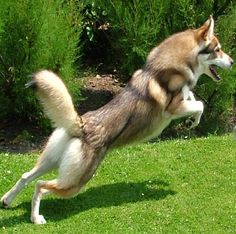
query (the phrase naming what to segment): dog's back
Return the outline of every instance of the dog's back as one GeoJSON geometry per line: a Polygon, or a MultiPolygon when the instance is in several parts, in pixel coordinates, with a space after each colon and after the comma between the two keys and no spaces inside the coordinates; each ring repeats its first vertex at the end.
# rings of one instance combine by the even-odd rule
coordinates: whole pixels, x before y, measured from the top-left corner
{"type": "Polygon", "coordinates": [[[65,129],[69,135],[83,138],[87,142],[95,148],[99,148],[104,146],[108,147],[112,147],[137,141],[141,141],[144,139],[148,139],[152,133],[154,128],[153,124],[161,121],[161,106],[155,102],[148,92],[147,87],[150,77],[146,75],[143,70],[138,70],[133,76],[131,81],[122,92],[109,103],[97,110],[89,112],[80,117],[76,112],[69,94],[61,79],[56,75],[49,71],[41,71],[34,74],[33,82],[30,82],[30,85],[34,85],[37,91],[37,94],[42,104],[47,115],[57,127],[65,129]]]}

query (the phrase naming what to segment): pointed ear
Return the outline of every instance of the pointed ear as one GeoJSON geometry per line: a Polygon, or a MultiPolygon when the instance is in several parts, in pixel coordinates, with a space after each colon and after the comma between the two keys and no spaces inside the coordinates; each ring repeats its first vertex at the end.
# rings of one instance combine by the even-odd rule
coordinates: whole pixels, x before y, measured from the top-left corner
{"type": "Polygon", "coordinates": [[[208,20],[199,28],[199,34],[202,38],[202,39],[206,41],[211,39],[213,37],[214,33],[214,20],[212,16],[210,16],[208,20]]]}

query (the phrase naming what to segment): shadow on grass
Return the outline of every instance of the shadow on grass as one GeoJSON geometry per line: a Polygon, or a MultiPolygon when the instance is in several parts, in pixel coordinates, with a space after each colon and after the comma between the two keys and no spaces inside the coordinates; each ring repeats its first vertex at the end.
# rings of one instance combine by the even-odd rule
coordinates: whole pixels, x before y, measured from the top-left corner
{"type": "MultiPolygon", "coordinates": [[[[77,197],[70,199],[54,199],[45,197],[41,203],[40,209],[40,213],[44,215],[47,220],[51,221],[58,221],[85,211],[96,208],[103,208],[115,206],[118,206],[129,203],[135,203],[145,201],[156,200],[160,200],[165,198],[169,195],[175,195],[176,192],[168,188],[169,184],[166,182],[159,180],[151,180],[153,181],[134,182],[136,183],[129,182],[131,183],[119,183],[103,185],[98,187],[92,187],[81,193],[77,197]]],[[[31,204],[30,201],[21,204],[16,207],[10,208],[14,211],[16,209],[24,209],[28,211],[20,216],[6,218],[6,217],[0,219],[0,226],[9,227],[15,226],[19,224],[28,222],[30,217],[30,208],[31,204]]]]}

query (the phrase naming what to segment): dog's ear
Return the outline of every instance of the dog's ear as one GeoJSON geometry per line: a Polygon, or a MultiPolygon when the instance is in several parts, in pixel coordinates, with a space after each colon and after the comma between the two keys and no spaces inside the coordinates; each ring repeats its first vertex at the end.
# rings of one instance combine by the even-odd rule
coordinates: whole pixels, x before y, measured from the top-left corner
{"type": "Polygon", "coordinates": [[[214,20],[212,16],[210,16],[208,20],[198,29],[198,35],[205,41],[211,40],[214,35],[214,20]]]}

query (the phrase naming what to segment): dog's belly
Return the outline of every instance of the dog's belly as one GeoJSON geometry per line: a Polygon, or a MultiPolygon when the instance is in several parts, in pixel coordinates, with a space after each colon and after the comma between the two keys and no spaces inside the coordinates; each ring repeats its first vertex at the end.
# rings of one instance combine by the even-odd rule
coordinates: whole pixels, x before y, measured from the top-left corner
{"type": "Polygon", "coordinates": [[[170,118],[160,118],[162,119],[158,119],[158,121],[153,121],[152,123],[146,131],[144,130],[143,136],[145,137],[141,140],[143,141],[147,141],[159,136],[166,127],[170,124],[171,120],[170,118]]]}
{"type": "Polygon", "coordinates": [[[111,147],[115,147],[130,144],[142,142],[145,142],[154,138],[160,135],[164,129],[168,126],[171,121],[171,118],[166,118],[159,116],[158,118],[151,120],[147,119],[145,123],[140,123],[138,122],[134,123],[126,128],[114,142],[111,147]]]}

